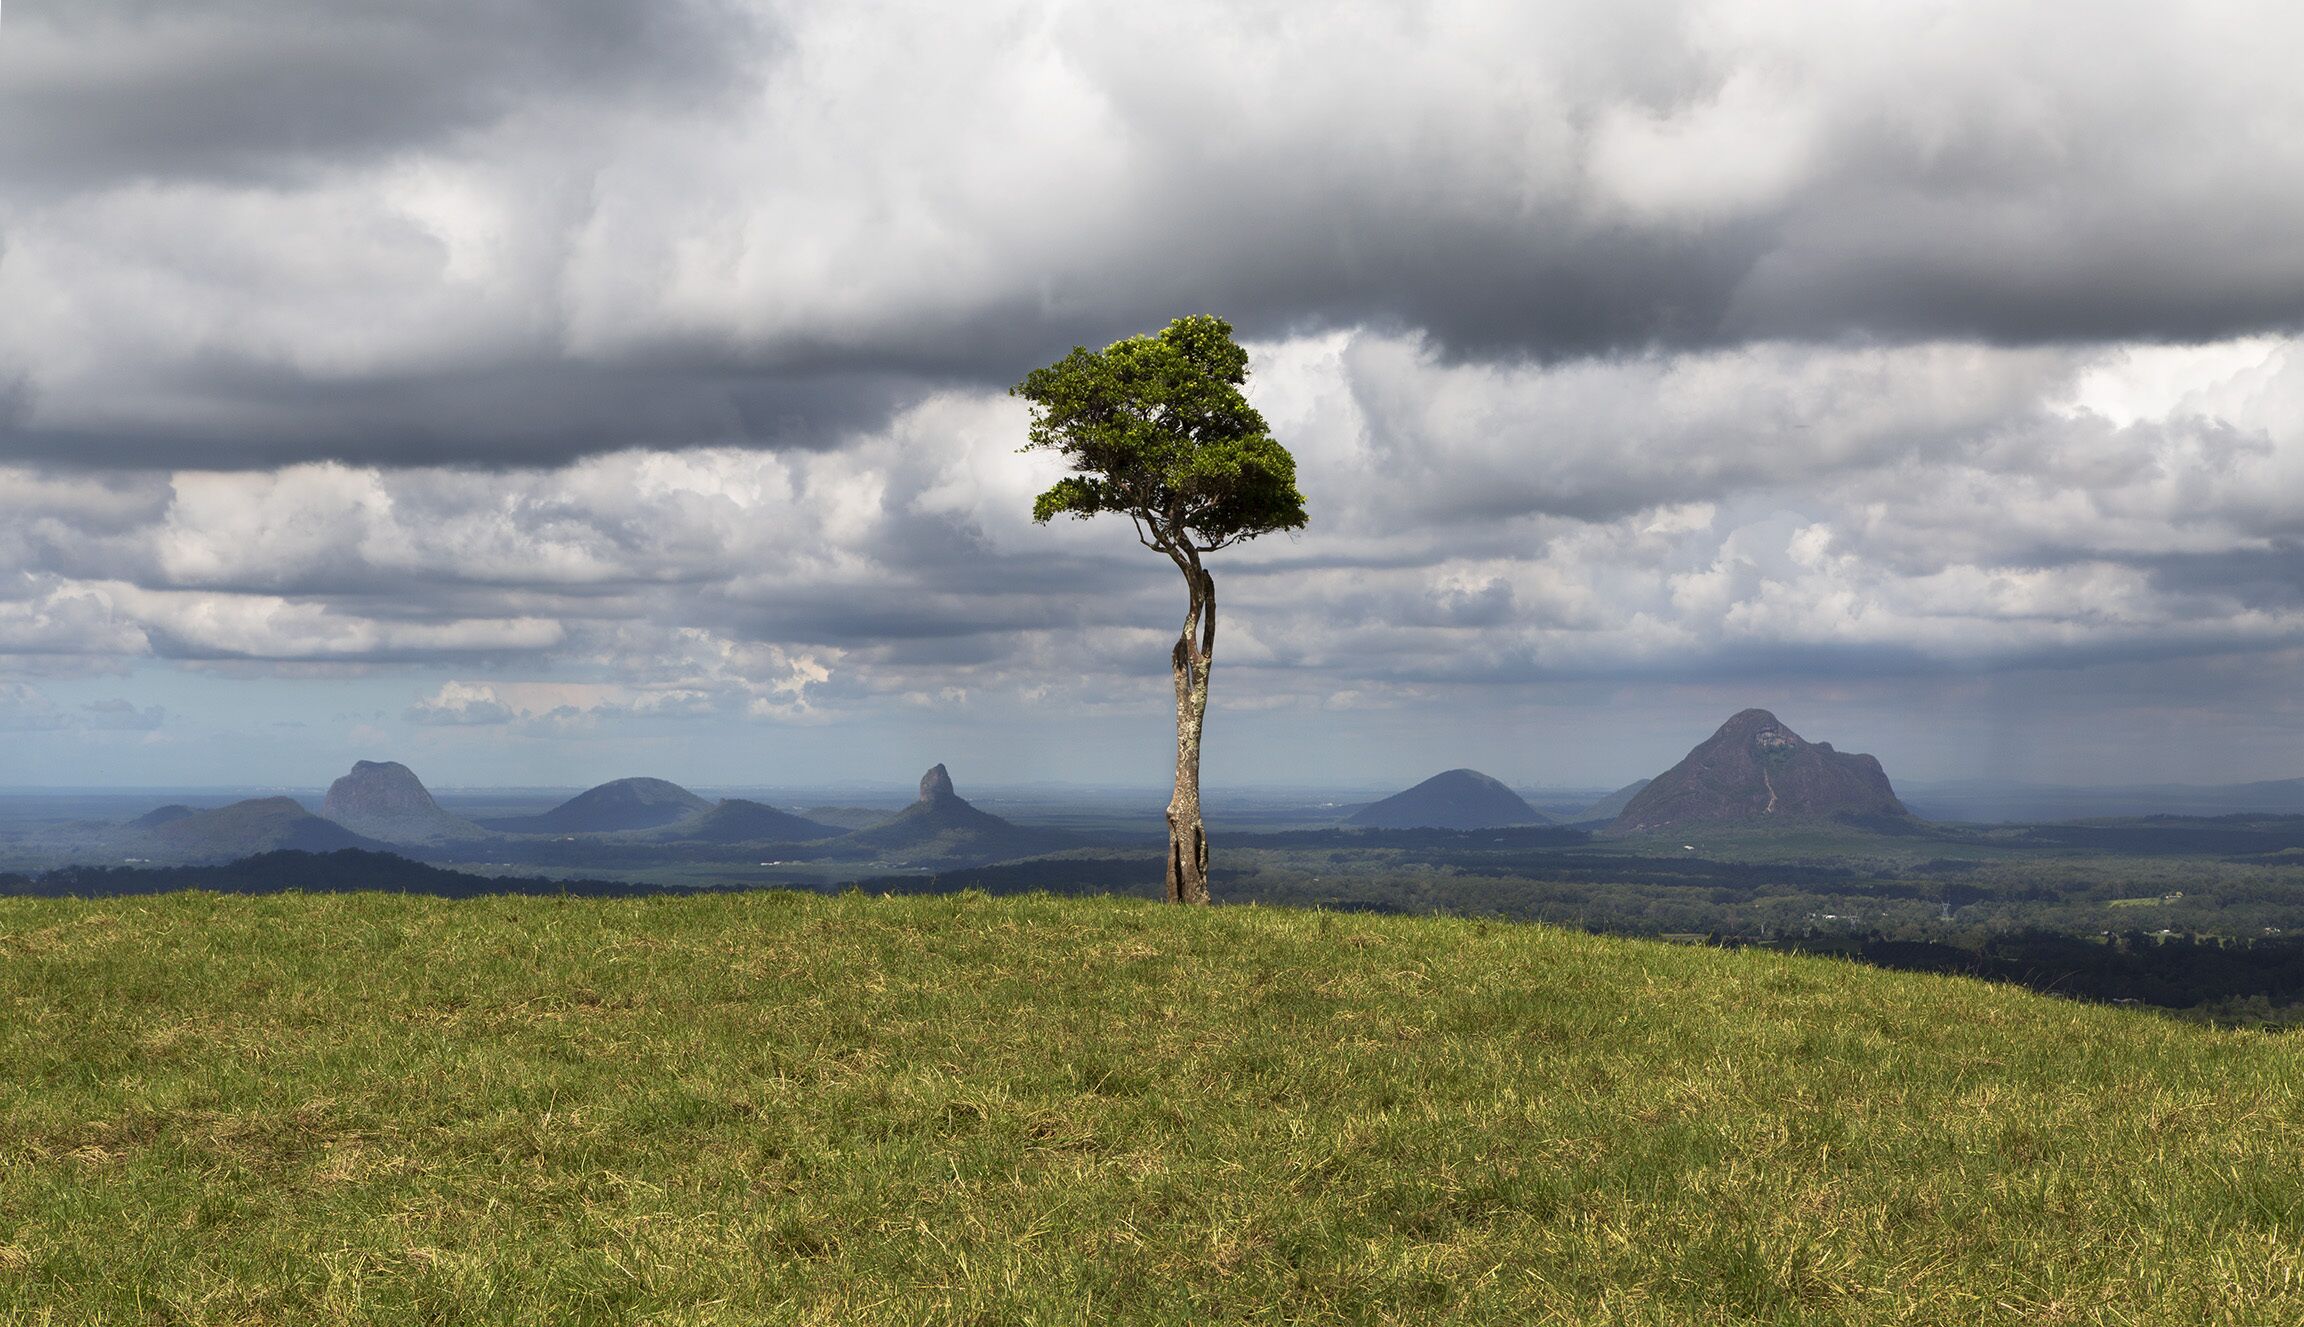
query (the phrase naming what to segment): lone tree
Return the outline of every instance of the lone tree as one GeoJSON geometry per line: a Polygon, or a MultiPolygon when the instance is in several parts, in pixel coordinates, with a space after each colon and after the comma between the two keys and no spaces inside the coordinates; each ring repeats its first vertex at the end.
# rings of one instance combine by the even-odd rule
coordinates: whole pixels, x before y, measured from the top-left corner
{"type": "Polygon", "coordinates": [[[1059,363],[1033,371],[1011,391],[1034,406],[1026,449],[1061,451],[1075,472],[1037,497],[1032,515],[1043,524],[1060,513],[1083,519],[1111,511],[1129,516],[1141,543],[1169,557],[1186,580],[1190,605],[1172,655],[1177,720],[1176,783],[1167,815],[1166,895],[1170,901],[1207,903],[1209,857],[1199,798],[1200,749],[1215,639],[1215,588],[1202,556],[1271,531],[1300,529],[1308,522],[1292,455],[1270,436],[1266,422],[1239,391],[1247,376],[1247,357],[1223,319],[1199,314],[1178,319],[1157,334],[1131,337],[1094,352],[1077,347],[1059,363]]]}

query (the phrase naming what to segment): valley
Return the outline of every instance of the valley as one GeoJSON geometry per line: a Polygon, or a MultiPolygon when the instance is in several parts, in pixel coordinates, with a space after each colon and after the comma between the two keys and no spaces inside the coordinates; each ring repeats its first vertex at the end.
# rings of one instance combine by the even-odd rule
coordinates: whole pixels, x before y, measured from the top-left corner
{"type": "MultiPolygon", "coordinates": [[[[2050,989],[2271,1024],[2304,1017],[2304,861],[2304,816],[2267,813],[2129,816],[2030,823],[1928,821],[1906,809],[1877,760],[1806,741],[1764,710],[1739,712],[1673,768],[1626,788],[1518,792],[1478,770],[1453,769],[1388,797],[1268,790],[1224,795],[1209,806],[1220,903],[1545,922],[1613,934],[1839,954],[1883,965],[1972,972],[2050,989]]],[[[363,760],[321,796],[128,793],[0,797],[0,893],[100,895],[202,888],[238,892],[365,889],[447,895],[761,890],[1160,896],[1163,839],[1157,790],[996,789],[972,802],[943,763],[928,769],[908,795],[885,787],[692,790],[660,778],[633,776],[582,790],[459,790],[436,797],[407,765],[363,760]]]]}

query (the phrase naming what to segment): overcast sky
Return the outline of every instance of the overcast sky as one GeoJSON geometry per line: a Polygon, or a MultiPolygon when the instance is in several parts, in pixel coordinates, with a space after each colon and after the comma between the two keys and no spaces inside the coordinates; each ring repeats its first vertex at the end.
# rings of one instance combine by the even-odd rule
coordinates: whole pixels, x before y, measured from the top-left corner
{"type": "Polygon", "coordinates": [[[1385,787],[1468,764],[1520,785],[1611,785],[1661,770],[1740,707],[1767,706],[1809,738],[1879,755],[1894,778],[2231,782],[2304,773],[2304,9],[2288,3],[1332,3],[790,0],[13,0],[0,21],[0,785],[322,785],[357,758],[405,760],[433,785],[578,784],[641,773],[709,786],[908,781],[943,760],[961,783],[1158,784],[1169,760],[1166,648],[1184,607],[1174,571],[1110,523],[1030,524],[1030,499],[1061,462],[1019,454],[1025,412],[1004,390],[1036,365],[1198,311],[1231,318],[1253,353],[1250,395],[1298,457],[1312,527],[1223,553],[1209,781],[1385,787]]]}

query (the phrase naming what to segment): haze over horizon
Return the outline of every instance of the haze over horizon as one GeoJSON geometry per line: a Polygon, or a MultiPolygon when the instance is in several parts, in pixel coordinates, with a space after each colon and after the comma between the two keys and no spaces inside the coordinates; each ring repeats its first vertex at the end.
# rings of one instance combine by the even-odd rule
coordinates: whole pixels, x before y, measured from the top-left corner
{"type": "Polygon", "coordinates": [[[478,0],[463,6],[18,1],[0,22],[0,786],[323,786],[359,759],[404,761],[437,786],[579,786],[640,773],[707,787],[899,782],[944,761],[963,784],[1159,784],[1173,750],[1166,650],[1184,606],[1174,572],[1109,521],[1032,527],[1029,503],[1060,463],[1027,455],[1011,382],[1063,353],[1206,311],[1231,319],[1254,355],[1248,393],[1298,459],[1312,527],[1223,553],[1208,783],[1399,787],[1457,765],[1526,785],[1612,786],[1664,770],[1740,708],[1769,708],[1807,739],[1878,756],[1893,779],[2218,784],[2304,775],[2304,363],[2304,12],[2285,5],[1799,7],[1760,3],[1086,6],[478,0]]]}

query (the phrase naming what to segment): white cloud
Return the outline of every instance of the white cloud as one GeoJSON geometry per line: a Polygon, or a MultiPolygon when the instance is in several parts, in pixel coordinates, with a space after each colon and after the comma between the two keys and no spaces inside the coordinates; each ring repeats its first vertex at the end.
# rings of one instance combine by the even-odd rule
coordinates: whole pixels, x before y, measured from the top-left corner
{"type": "MultiPolygon", "coordinates": [[[[2200,347],[2181,357],[2142,347],[2050,352],[1964,344],[1834,350],[1778,346],[1513,367],[1448,362],[1416,337],[1357,332],[1257,345],[1254,391],[1299,456],[1315,525],[1228,554],[1222,574],[1226,659],[1270,689],[1316,691],[1663,670],[1692,675],[1735,659],[1829,649],[1859,667],[1952,667],[2260,648],[2298,638],[2304,594],[2280,591],[2301,521],[2284,495],[2304,490],[2304,357],[2289,340],[2200,347]],[[2116,419],[2081,400],[2157,409],[2116,419]]],[[[0,653],[325,662],[495,661],[488,695],[435,693],[409,712],[428,720],[577,715],[823,719],[887,697],[964,691],[977,700],[1056,686],[1069,703],[1112,704],[1158,673],[1176,598],[1168,570],[1098,523],[1030,524],[1030,495],[1055,473],[1046,456],[1018,456],[1022,411],[991,393],[944,392],[831,453],[621,451],[558,469],[501,472],[308,464],[265,473],[186,472],[95,487],[51,475],[10,495],[43,542],[14,546],[13,592],[0,596],[0,653]],[[594,687],[591,693],[518,695],[511,687],[594,687]]]]}
{"type": "Polygon", "coordinates": [[[140,706],[122,697],[107,697],[74,705],[58,702],[41,689],[24,682],[0,679],[0,732],[101,734],[110,732],[153,733],[167,721],[167,712],[160,706],[140,706]]]}
{"type": "Polygon", "coordinates": [[[406,721],[425,726],[488,726],[509,723],[515,716],[514,710],[499,699],[491,687],[450,681],[441,685],[435,692],[416,701],[405,713],[406,721]]]}
{"type": "Polygon", "coordinates": [[[56,730],[69,726],[70,720],[63,710],[38,689],[20,682],[0,681],[0,731],[31,732],[56,730]]]}

